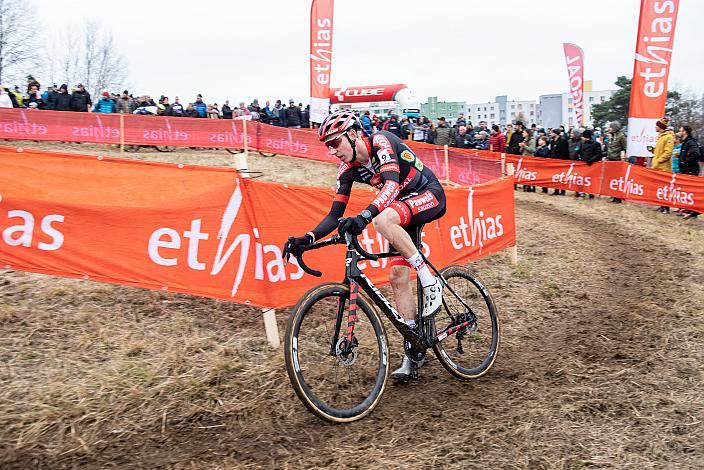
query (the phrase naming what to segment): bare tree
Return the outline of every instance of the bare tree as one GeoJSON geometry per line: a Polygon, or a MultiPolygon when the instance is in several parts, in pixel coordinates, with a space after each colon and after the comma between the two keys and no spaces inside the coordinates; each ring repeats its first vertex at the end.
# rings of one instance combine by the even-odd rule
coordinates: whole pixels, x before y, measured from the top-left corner
{"type": "Polygon", "coordinates": [[[103,89],[118,91],[125,83],[127,76],[127,68],[125,59],[119,51],[110,33],[102,32],[100,24],[96,22],[86,22],[82,28],[69,27],[46,47],[47,56],[45,73],[50,76],[50,80],[56,82],[60,81],[69,85],[82,83],[95,101],[103,89]],[[57,75],[61,80],[54,80],[57,75]],[[60,45],[57,49],[56,44],[60,45]]]}
{"type": "Polygon", "coordinates": [[[0,0],[0,82],[16,77],[23,73],[18,68],[37,65],[38,54],[35,45],[35,39],[37,35],[37,28],[33,18],[32,9],[26,0],[0,0]]]}

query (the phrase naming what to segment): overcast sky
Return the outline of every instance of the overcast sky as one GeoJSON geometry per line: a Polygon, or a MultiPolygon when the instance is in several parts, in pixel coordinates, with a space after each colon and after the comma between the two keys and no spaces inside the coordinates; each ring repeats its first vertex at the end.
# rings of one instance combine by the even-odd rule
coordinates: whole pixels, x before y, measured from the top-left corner
{"type": "MultiPolygon", "coordinates": [[[[640,0],[443,1],[431,0],[339,0],[335,1],[332,86],[345,86],[406,83],[424,103],[428,96],[438,96],[441,101],[490,102],[496,95],[507,94],[510,99],[535,99],[542,94],[568,92],[568,83],[562,43],[571,42],[583,47],[585,55],[585,79],[592,79],[595,90],[612,88],[617,75],[631,76],[640,0]]],[[[66,0],[61,2],[34,0],[43,28],[49,31],[59,25],[78,25],[85,20],[101,20],[104,29],[109,30],[128,61],[130,82],[135,93],[177,95],[190,102],[196,93],[202,93],[206,102],[266,100],[289,99],[306,102],[309,94],[309,26],[310,0],[209,1],[181,2],[158,0],[86,1],[66,0]]],[[[670,77],[669,86],[704,91],[704,0],[681,0],[670,77]]]]}

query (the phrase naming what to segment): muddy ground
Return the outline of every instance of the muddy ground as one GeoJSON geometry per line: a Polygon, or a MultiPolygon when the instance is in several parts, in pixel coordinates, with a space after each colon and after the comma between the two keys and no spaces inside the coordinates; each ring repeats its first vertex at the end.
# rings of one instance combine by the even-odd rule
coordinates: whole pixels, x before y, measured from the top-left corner
{"type": "MultiPolygon", "coordinates": [[[[399,468],[704,468],[704,222],[656,213],[648,206],[533,194],[517,193],[519,264],[511,267],[506,253],[472,263],[492,292],[502,320],[502,345],[494,368],[484,377],[468,384],[455,380],[433,359],[422,369],[419,381],[389,386],[378,408],[367,419],[348,425],[328,425],[309,414],[293,393],[285,373],[281,351],[267,347],[259,310],[213,300],[11,271],[0,271],[0,468],[171,468],[175,469],[380,467],[399,468]]],[[[270,180],[331,186],[335,173],[333,166],[284,157],[252,157],[249,165],[270,180]]],[[[233,157],[221,150],[162,154],[147,151],[128,156],[231,166],[233,157]]],[[[28,143],[21,145],[97,154],[115,154],[101,146],[28,143]]],[[[392,349],[394,363],[402,357],[398,343],[392,349]]],[[[282,330],[287,311],[277,312],[282,330]]],[[[387,327],[392,340],[400,337],[387,327]]]]}

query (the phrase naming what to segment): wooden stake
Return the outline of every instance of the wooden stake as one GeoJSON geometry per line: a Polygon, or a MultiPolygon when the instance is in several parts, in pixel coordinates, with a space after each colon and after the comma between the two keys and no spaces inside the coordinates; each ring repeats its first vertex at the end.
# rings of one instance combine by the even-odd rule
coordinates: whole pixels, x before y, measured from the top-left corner
{"type": "Polygon", "coordinates": [[[279,336],[278,327],[275,314],[277,310],[273,309],[263,309],[263,317],[265,329],[266,336],[269,343],[273,348],[278,348],[280,344],[280,340],[279,336]]]}
{"type": "MultiPolygon", "coordinates": [[[[512,266],[516,266],[518,263],[517,238],[518,238],[517,233],[517,227],[516,229],[516,241],[514,246],[510,247],[510,258],[512,266]]],[[[507,176],[512,176],[515,172],[515,168],[513,162],[505,162],[505,153],[502,153],[502,162],[505,167],[505,171],[507,176]]]]}
{"type": "Polygon", "coordinates": [[[120,116],[120,149],[121,157],[124,152],[124,140],[125,142],[124,135],[124,115],[121,111],[120,116]]]}
{"type": "Polygon", "coordinates": [[[443,147],[444,151],[444,156],[446,172],[446,183],[450,184],[450,173],[449,160],[448,145],[444,145],[443,147]]]}
{"type": "MultiPolygon", "coordinates": [[[[263,319],[266,337],[270,345],[274,348],[278,348],[280,345],[280,338],[278,330],[278,326],[276,320],[276,309],[267,308],[262,310],[263,314],[263,319]]],[[[242,119],[243,129],[243,138],[244,152],[235,155],[235,163],[236,169],[240,172],[242,178],[250,178],[250,175],[248,171],[248,149],[247,120],[242,119]]],[[[255,235],[258,239],[258,234],[255,229],[255,235]]]]}

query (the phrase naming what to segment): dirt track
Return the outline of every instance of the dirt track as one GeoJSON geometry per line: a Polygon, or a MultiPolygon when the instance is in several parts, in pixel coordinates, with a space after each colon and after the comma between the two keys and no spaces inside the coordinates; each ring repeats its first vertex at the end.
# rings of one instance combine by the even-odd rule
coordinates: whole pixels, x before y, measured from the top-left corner
{"type": "MultiPolygon", "coordinates": [[[[434,359],[423,369],[419,382],[389,386],[378,409],[366,420],[346,426],[327,425],[307,413],[291,391],[280,354],[265,348],[258,311],[204,299],[11,272],[0,273],[0,369],[0,468],[213,468],[258,467],[320,468],[324,467],[513,468],[704,468],[704,423],[704,223],[654,213],[649,207],[517,192],[517,218],[519,229],[519,266],[511,267],[505,254],[492,257],[473,266],[491,289],[502,316],[502,346],[495,366],[487,376],[471,384],[454,380],[434,359]]],[[[285,176],[302,165],[300,161],[278,158],[261,160],[285,176]]],[[[396,344],[394,362],[401,357],[396,344]]]]}

